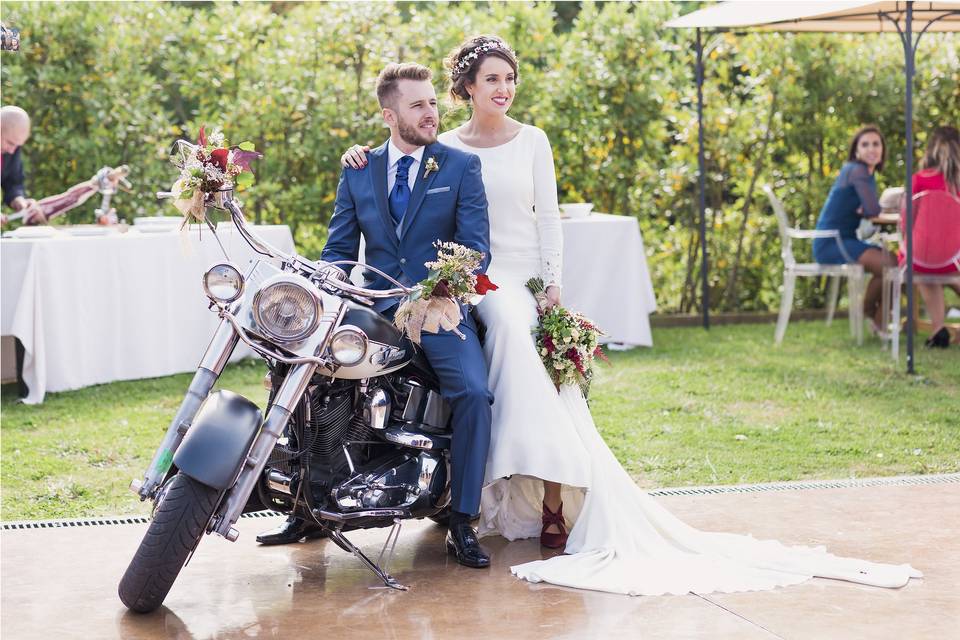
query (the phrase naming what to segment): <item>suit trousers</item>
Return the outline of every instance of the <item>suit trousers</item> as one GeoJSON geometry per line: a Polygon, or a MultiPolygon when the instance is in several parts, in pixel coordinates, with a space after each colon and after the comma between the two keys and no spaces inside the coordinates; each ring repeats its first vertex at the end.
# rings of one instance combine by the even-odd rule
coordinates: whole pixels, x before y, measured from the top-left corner
{"type": "MultiPolygon", "coordinates": [[[[465,341],[453,333],[445,331],[436,334],[422,333],[421,346],[439,381],[441,394],[451,407],[453,432],[450,465],[451,473],[451,507],[455,511],[473,516],[478,515],[491,434],[491,406],[494,399],[488,388],[488,379],[486,363],[473,318],[463,309],[464,318],[458,328],[466,337],[465,341]]],[[[396,307],[386,310],[385,315],[391,319],[396,311],[396,307]]]]}

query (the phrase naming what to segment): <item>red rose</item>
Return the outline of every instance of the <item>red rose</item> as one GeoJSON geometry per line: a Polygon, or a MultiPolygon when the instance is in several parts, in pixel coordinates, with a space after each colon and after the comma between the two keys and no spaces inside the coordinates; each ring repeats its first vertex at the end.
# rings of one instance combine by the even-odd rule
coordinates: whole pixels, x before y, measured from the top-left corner
{"type": "Polygon", "coordinates": [[[475,292],[480,295],[484,295],[489,291],[494,291],[498,289],[498,286],[493,283],[486,274],[481,274],[477,276],[477,282],[475,288],[475,292]]]}
{"type": "Polygon", "coordinates": [[[216,149],[211,152],[211,159],[212,163],[218,166],[222,171],[226,171],[229,151],[228,149],[216,149]]]}

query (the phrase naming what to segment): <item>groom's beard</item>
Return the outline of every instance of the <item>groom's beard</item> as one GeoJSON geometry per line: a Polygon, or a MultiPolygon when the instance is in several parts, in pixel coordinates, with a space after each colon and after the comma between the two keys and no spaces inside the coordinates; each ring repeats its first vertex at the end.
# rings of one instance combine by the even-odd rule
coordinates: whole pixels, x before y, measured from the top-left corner
{"type": "Polygon", "coordinates": [[[398,117],[398,132],[401,139],[408,144],[416,146],[424,146],[436,142],[437,138],[436,132],[439,130],[440,123],[438,118],[433,132],[429,134],[424,133],[416,125],[412,125],[406,121],[402,117],[398,117]]]}

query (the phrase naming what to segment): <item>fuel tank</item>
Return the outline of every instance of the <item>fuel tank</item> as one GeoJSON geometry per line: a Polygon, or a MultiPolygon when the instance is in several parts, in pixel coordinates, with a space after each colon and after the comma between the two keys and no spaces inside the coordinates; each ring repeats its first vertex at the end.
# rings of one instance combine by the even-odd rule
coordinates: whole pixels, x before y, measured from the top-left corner
{"type": "Polygon", "coordinates": [[[435,380],[435,376],[421,349],[406,337],[391,321],[372,309],[353,303],[348,303],[346,312],[336,331],[351,328],[358,331],[366,337],[366,352],[360,361],[352,365],[339,367],[336,372],[322,371],[327,375],[340,379],[360,379],[374,377],[399,370],[409,364],[430,380],[435,380]]]}

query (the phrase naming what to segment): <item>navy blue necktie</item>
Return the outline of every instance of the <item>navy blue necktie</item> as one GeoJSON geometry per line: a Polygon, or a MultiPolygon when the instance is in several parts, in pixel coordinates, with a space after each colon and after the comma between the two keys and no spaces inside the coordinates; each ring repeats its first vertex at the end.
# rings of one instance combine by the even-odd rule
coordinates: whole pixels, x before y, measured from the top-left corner
{"type": "Polygon", "coordinates": [[[389,206],[391,215],[398,227],[403,219],[408,205],[411,193],[408,184],[410,166],[415,159],[407,154],[398,160],[395,184],[389,195],[389,206]]]}

